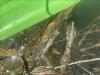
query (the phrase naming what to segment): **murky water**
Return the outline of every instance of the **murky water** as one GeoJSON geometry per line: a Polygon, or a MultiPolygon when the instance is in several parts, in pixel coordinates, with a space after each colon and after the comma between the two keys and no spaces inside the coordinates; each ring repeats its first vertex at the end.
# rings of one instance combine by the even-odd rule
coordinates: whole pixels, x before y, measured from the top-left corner
{"type": "MultiPolygon", "coordinates": [[[[94,23],[93,21],[99,16],[100,16],[100,2],[99,0],[81,0],[80,2],[75,8],[71,14],[72,16],[69,20],[59,21],[61,20],[61,18],[57,20],[57,22],[54,21],[54,22],[50,24],[58,23],[60,21],[61,23],[59,24],[61,25],[59,29],[60,34],[56,36],[54,32],[53,31],[57,32],[56,31],[56,29],[55,25],[51,25],[49,26],[45,25],[48,24],[51,20],[52,18],[44,23],[43,22],[38,24],[39,26],[34,27],[26,30],[22,32],[20,32],[12,37],[8,39],[1,41],[0,42],[0,49],[2,49],[4,48],[5,50],[2,58],[1,56],[0,59],[0,60],[4,59],[6,60],[2,61],[0,61],[2,64],[2,62],[6,62],[10,57],[6,59],[4,58],[7,58],[4,55],[8,53],[6,52],[10,49],[14,50],[15,48],[16,50],[16,52],[24,54],[27,61],[32,62],[28,64],[32,66],[35,61],[34,57],[35,58],[36,57],[35,55],[38,55],[42,49],[42,48],[47,51],[48,49],[49,51],[46,54],[47,59],[46,62],[49,60],[51,62],[47,62],[52,66],[57,66],[61,64],[59,61],[60,61],[61,57],[62,56],[65,49],[66,42],[69,43],[68,41],[70,41],[71,37],[67,42],[66,39],[66,27],[68,27],[69,23],[74,22],[75,27],[76,31],[76,36],[80,35],[79,36],[79,37],[76,41],[75,39],[75,44],[76,48],[74,49],[78,50],[80,48],[81,53],[77,55],[77,51],[74,58],[76,60],[80,58],[81,59],[87,59],[95,57],[100,57],[100,49],[99,44],[96,44],[100,42],[100,31],[95,33],[89,34],[84,41],[80,47],[78,48],[77,44],[80,40],[84,32],[88,32],[89,28],[86,29],[87,26],[91,25],[90,27],[91,29],[92,24],[97,24],[97,31],[98,30],[100,30],[100,17],[94,23]],[[87,48],[87,51],[83,51],[86,50],[81,48],[84,48],[94,45],[94,43],[96,47],[89,49],[87,48]],[[43,44],[43,46],[42,47],[38,47],[42,44],[43,44]],[[55,39],[52,40],[53,36],[55,39]],[[50,38],[51,40],[53,42],[50,42],[50,38]],[[42,40],[40,40],[41,39],[42,37],[42,40]],[[46,29],[47,27],[47,31],[46,29]],[[42,41],[42,43],[40,42],[42,41]],[[32,55],[33,53],[34,55],[32,55]],[[50,27],[52,28],[49,28],[50,27]],[[49,46],[49,49],[48,48],[49,46]],[[30,60],[31,59],[33,60],[30,60]]],[[[14,71],[17,72],[18,72],[20,69],[22,73],[24,71],[23,66],[22,59],[17,59],[17,60],[12,63],[14,64],[20,65],[15,62],[18,60],[19,60],[21,64],[20,63],[21,67],[18,66],[18,71],[14,71]]],[[[89,66],[88,68],[92,71],[90,68],[94,68],[88,65],[94,64],[92,65],[96,66],[100,66],[99,62],[96,63],[86,64],[85,67],[89,66]]],[[[6,66],[12,70],[13,68],[13,67],[11,64],[11,63],[13,62],[9,61],[8,62],[10,65],[4,65],[6,66]],[[11,65],[12,67],[8,67],[11,65]]],[[[42,62],[38,62],[43,65],[48,65],[43,60],[39,60],[42,62]]],[[[68,32],[68,35],[72,34],[70,33],[70,29],[68,32]]],[[[96,29],[96,26],[95,28],[92,30],[96,29]]],[[[9,56],[10,56],[9,52],[8,55],[9,56]]],[[[73,54],[75,52],[74,50],[73,54]]],[[[14,69],[16,69],[15,66],[14,69]]],[[[9,71],[7,70],[6,70],[7,72],[9,71]]],[[[71,44],[73,47],[72,43],[71,44]]],[[[72,39],[71,41],[73,41],[72,39]]],[[[86,73],[85,75],[87,75],[86,73]]],[[[74,34],[74,31],[73,32],[74,34]]],[[[74,57],[74,54],[73,55],[74,57]]],[[[82,71],[83,73],[83,70],[82,71]]]]}

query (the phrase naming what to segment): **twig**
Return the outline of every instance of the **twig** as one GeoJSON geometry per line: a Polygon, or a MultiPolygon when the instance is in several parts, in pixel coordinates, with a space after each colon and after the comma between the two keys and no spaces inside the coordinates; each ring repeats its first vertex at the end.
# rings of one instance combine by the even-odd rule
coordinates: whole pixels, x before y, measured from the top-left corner
{"type": "MultiPolygon", "coordinates": [[[[88,26],[83,28],[82,30],[79,31],[77,36],[83,35],[84,34],[84,31],[88,30],[89,28],[91,28],[91,25],[88,25],[88,26]]],[[[92,26],[94,26],[92,25],[92,26]]]]}
{"type": "Polygon", "coordinates": [[[53,69],[57,69],[65,67],[67,65],[60,65],[62,66],[58,66],[53,69]]]}
{"type": "Polygon", "coordinates": [[[74,63],[70,63],[67,65],[72,65],[84,63],[96,61],[100,61],[100,58],[95,58],[93,59],[85,60],[73,62],[74,63]]]}
{"type": "MultiPolygon", "coordinates": [[[[100,16],[98,16],[92,21],[93,22],[85,28],[83,28],[80,32],[79,30],[79,34],[83,33],[85,30],[90,28],[92,26],[90,25],[94,26],[92,25],[94,24],[91,24],[98,20],[100,20],[100,16]]],[[[96,23],[95,25],[97,25],[96,23]]]]}
{"type": "Polygon", "coordinates": [[[92,25],[86,33],[85,31],[81,39],[78,44],[79,46],[80,48],[80,46],[86,37],[92,30],[96,25],[97,24],[92,25]]]}
{"type": "Polygon", "coordinates": [[[80,51],[84,51],[92,48],[99,47],[100,47],[100,42],[92,46],[80,49],[80,51]]]}
{"type": "MultiPolygon", "coordinates": [[[[88,40],[89,41],[90,40],[94,40],[95,39],[91,39],[89,39],[85,38],[87,39],[83,39],[87,41],[88,40]]],[[[95,41],[100,41],[100,39],[96,39],[95,40],[95,41]]]]}
{"type": "Polygon", "coordinates": [[[79,66],[88,73],[90,74],[88,75],[94,75],[94,74],[82,66],[83,65],[77,64],[79,66]]]}
{"type": "Polygon", "coordinates": [[[64,73],[66,68],[70,60],[71,49],[73,45],[74,40],[76,36],[76,30],[74,26],[74,22],[70,22],[72,23],[68,25],[66,32],[66,43],[65,50],[60,60],[60,64],[63,66],[62,68],[61,66],[61,72],[64,73]],[[67,65],[65,66],[62,65],[67,65]]]}
{"type": "Polygon", "coordinates": [[[93,33],[100,32],[100,30],[96,30],[94,31],[88,32],[88,34],[93,33]]]}

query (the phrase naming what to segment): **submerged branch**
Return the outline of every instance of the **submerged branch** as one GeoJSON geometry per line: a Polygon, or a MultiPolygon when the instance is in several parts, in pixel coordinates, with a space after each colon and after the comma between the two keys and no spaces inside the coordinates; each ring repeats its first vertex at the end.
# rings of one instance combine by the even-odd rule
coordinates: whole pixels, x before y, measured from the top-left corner
{"type": "Polygon", "coordinates": [[[69,65],[72,65],[84,63],[96,61],[100,61],[100,58],[93,58],[95,59],[83,60],[78,61],[71,63],[67,64],[69,65]]]}

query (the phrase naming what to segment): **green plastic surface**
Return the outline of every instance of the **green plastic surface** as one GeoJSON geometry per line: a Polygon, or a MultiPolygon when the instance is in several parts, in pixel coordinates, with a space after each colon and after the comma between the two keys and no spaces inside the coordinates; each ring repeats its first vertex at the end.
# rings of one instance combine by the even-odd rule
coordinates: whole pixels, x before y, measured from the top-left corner
{"type": "Polygon", "coordinates": [[[79,2],[81,0],[5,0],[1,0],[2,3],[0,3],[0,40],[3,40],[17,33],[18,32],[19,32],[31,26],[36,24],[37,23],[38,23],[43,20],[51,16],[50,14],[49,14],[50,12],[52,15],[62,10],[69,7],[75,3],[79,2]],[[47,6],[47,1],[48,1],[48,9],[47,6]],[[48,14],[48,10],[49,12],[48,14]],[[6,2],[3,2],[4,1],[6,2]]]}

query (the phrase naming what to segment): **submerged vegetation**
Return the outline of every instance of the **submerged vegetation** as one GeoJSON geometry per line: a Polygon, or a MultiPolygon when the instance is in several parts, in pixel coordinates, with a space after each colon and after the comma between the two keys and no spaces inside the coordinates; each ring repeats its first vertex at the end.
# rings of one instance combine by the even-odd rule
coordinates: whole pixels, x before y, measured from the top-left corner
{"type": "Polygon", "coordinates": [[[79,29],[77,27],[74,20],[72,20],[73,16],[73,15],[70,14],[74,8],[74,6],[72,6],[72,7],[57,14],[55,16],[48,19],[42,22],[37,25],[30,28],[19,33],[12,37],[2,41],[0,41],[0,75],[100,75],[100,16],[96,16],[93,20],[94,21],[89,22],[89,24],[83,28],[79,29]]]}

